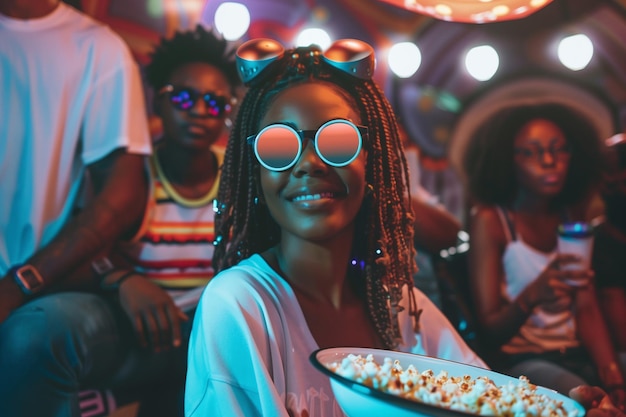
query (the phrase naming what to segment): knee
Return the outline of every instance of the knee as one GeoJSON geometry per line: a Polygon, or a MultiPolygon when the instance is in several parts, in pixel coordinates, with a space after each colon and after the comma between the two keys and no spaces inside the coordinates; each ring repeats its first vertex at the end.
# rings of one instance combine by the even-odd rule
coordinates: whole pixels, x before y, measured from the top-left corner
{"type": "Polygon", "coordinates": [[[58,341],[54,340],[56,335],[60,335],[60,330],[55,326],[49,326],[45,310],[32,305],[26,304],[14,311],[0,326],[0,356],[3,362],[10,363],[29,363],[35,358],[41,358],[50,354],[44,350],[49,350],[58,345],[58,341]]]}
{"type": "Polygon", "coordinates": [[[0,326],[0,361],[6,365],[18,363],[34,367],[50,360],[58,361],[71,356],[75,357],[79,355],[81,327],[80,321],[84,320],[85,310],[81,311],[81,302],[77,302],[78,298],[91,297],[96,296],[85,294],[68,294],[51,295],[36,299],[22,306],[13,312],[0,326]]]}

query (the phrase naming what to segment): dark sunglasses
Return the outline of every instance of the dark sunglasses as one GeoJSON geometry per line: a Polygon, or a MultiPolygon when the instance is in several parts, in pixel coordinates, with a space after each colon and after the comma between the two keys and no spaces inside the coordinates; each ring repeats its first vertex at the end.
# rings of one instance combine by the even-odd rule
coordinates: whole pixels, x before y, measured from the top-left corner
{"type": "Polygon", "coordinates": [[[313,139],[316,153],[326,164],[336,167],[342,167],[351,163],[359,154],[361,150],[364,136],[367,137],[367,128],[363,126],[358,126],[345,119],[336,119],[326,122],[316,130],[297,130],[286,124],[279,123],[266,126],[257,134],[247,138],[247,142],[254,147],[254,151],[257,159],[262,166],[271,171],[284,171],[295,165],[302,153],[304,140],[308,138],[313,139]]]}
{"type": "MultiPolygon", "coordinates": [[[[323,61],[341,71],[361,79],[372,79],[376,63],[374,50],[372,46],[363,41],[355,39],[342,39],[336,41],[323,52],[316,46],[312,46],[310,53],[314,55],[320,55],[323,61]]],[[[271,64],[283,58],[286,49],[276,40],[263,38],[249,40],[238,47],[236,54],[237,69],[241,79],[246,84],[257,78],[271,64]]]]}
{"type": "Polygon", "coordinates": [[[218,95],[212,92],[202,92],[190,87],[178,87],[168,84],[159,90],[158,95],[168,94],[170,103],[178,110],[183,111],[189,111],[196,103],[201,98],[204,102],[210,117],[220,117],[230,113],[232,107],[236,102],[236,98],[230,98],[218,95]]]}

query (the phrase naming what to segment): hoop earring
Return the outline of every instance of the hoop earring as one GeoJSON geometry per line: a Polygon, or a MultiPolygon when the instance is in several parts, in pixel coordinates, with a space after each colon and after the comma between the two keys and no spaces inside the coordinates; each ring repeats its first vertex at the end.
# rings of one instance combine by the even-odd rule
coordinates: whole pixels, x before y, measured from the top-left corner
{"type": "Polygon", "coordinates": [[[368,183],[366,185],[365,192],[365,196],[368,197],[372,195],[374,191],[374,188],[372,184],[368,183]]]}

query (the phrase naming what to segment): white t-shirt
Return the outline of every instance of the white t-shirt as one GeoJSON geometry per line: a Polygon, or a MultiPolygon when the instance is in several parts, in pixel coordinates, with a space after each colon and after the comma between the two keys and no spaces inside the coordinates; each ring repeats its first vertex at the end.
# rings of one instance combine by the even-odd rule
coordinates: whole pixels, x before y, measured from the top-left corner
{"type": "Polygon", "coordinates": [[[0,277],[10,266],[24,261],[58,234],[74,208],[86,165],[102,158],[117,148],[126,147],[130,153],[150,154],[151,146],[142,86],[137,65],[123,40],[108,28],[62,2],[53,12],[42,18],[27,20],[13,19],[0,14],[0,96],[3,100],[0,115],[0,277]]]}
{"type": "MultiPolygon", "coordinates": [[[[187,417],[279,416],[286,417],[330,417],[343,415],[333,396],[328,378],[310,364],[309,355],[319,348],[309,330],[303,313],[289,284],[274,271],[260,255],[254,255],[235,266],[221,272],[208,284],[201,298],[194,320],[189,348],[189,359],[185,399],[185,413],[187,417]]],[[[407,307],[400,315],[400,323],[403,340],[398,350],[449,359],[487,368],[485,364],[464,342],[444,316],[424,294],[415,289],[416,300],[419,308],[423,309],[420,334],[415,334],[407,307]]]]}

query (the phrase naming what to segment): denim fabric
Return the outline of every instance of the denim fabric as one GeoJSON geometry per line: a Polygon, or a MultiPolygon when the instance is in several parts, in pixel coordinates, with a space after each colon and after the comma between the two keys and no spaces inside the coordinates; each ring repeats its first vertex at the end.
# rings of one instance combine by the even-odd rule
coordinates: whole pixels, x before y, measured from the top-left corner
{"type": "MultiPolygon", "coordinates": [[[[69,292],[44,296],[31,301],[14,311],[0,327],[0,403],[3,416],[23,417],[80,417],[78,392],[82,389],[104,387],[111,388],[119,392],[131,393],[141,399],[142,392],[151,393],[160,392],[156,387],[166,386],[173,396],[176,400],[181,396],[185,374],[187,345],[158,354],[138,348],[127,317],[114,302],[94,294],[69,292]]],[[[187,342],[192,320],[184,324],[183,340],[187,342]]],[[[159,393],[155,401],[166,398],[159,393]]]]}

